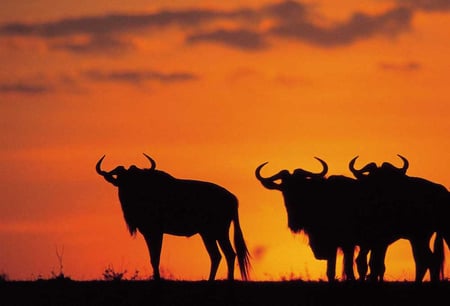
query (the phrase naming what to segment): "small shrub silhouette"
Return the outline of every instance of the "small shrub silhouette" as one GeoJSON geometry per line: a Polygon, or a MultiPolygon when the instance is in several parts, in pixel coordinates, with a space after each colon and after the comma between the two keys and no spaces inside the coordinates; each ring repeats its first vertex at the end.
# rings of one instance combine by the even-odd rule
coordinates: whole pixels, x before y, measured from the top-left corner
{"type": "Polygon", "coordinates": [[[3,282],[5,282],[9,280],[9,276],[5,273],[4,272],[0,273],[0,283],[3,282]]]}
{"type": "MultiPolygon", "coordinates": [[[[126,275],[128,271],[126,270],[120,271],[116,271],[113,266],[114,265],[108,265],[102,274],[104,280],[109,281],[120,281],[127,280],[124,275],[126,275]]],[[[137,270],[136,269],[134,273],[128,280],[137,280],[139,276],[138,277],[139,271],[137,270]]]]}
{"type": "Polygon", "coordinates": [[[56,255],[58,259],[59,265],[59,271],[57,274],[55,271],[51,271],[51,276],[50,280],[62,281],[71,280],[70,277],[65,276],[64,272],[63,271],[63,261],[64,249],[64,245],[61,250],[61,253],[58,249],[58,247],[56,247],[56,255]]]}

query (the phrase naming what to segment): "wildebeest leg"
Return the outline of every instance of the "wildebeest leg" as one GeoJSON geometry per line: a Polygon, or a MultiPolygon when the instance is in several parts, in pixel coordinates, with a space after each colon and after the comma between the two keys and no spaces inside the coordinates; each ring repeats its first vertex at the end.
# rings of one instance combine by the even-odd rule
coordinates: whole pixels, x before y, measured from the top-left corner
{"type": "Polygon", "coordinates": [[[211,262],[209,278],[208,281],[213,281],[215,278],[216,273],[222,256],[221,255],[215,238],[210,236],[211,235],[204,234],[200,234],[208,253],[210,257],[211,262]]]}
{"type": "Polygon", "coordinates": [[[335,281],[336,265],[336,252],[338,250],[335,250],[335,252],[328,257],[327,260],[327,272],[326,270],[327,277],[329,282],[333,282],[335,281]]]}
{"type": "Polygon", "coordinates": [[[410,241],[416,266],[416,270],[415,281],[419,283],[422,282],[426,272],[429,267],[432,260],[432,253],[429,247],[429,243],[428,239],[424,239],[423,237],[418,237],[410,240],[410,241]]]}
{"type": "Polygon", "coordinates": [[[388,244],[379,244],[381,245],[373,246],[369,261],[370,271],[369,277],[368,277],[370,281],[378,281],[382,282],[384,277],[385,269],[385,258],[387,250],[388,244]]]}
{"type": "Polygon", "coordinates": [[[345,279],[351,281],[355,280],[355,278],[353,268],[354,251],[354,247],[352,246],[344,246],[343,248],[342,246],[343,256],[343,261],[344,275],[345,279]]]}
{"type": "Polygon", "coordinates": [[[225,256],[227,262],[228,274],[228,280],[234,280],[234,269],[236,254],[233,249],[229,238],[227,234],[225,234],[223,238],[222,236],[218,241],[221,248],[225,256]]]}
{"type": "Polygon", "coordinates": [[[370,250],[368,247],[365,247],[361,246],[357,257],[355,261],[356,261],[357,268],[360,281],[364,281],[366,278],[368,269],[367,258],[368,254],[370,250]]]}
{"type": "Polygon", "coordinates": [[[159,263],[160,265],[160,257],[162,245],[163,233],[152,233],[151,238],[150,235],[144,235],[144,238],[147,244],[150,256],[151,263],[153,270],[153,279],[156,280],[160,280],[159,263]]]}

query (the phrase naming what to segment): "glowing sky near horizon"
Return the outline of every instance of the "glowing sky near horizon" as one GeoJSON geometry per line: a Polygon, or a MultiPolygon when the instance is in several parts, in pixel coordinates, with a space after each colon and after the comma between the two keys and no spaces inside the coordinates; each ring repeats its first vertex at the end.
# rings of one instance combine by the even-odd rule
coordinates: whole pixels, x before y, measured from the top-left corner
{"type": "MultiPolygon", "coordinates": [[[[212,181],[227,188],[239,198],[241,224],[252,255],[252,280],[304,279],[325,279],[325,262],[314,259],[305,236],[289,233],[281,194],[264,189],[254,177],[255,167],[268,160],[267,172],[299,168],[315,171],[321,167],[313,157],[317,156],[329,163],[329,174],[352,175],[346,165],[357,154],[360,163],[388,161],[397,165],[401,163],[396,154],[406,156],[410,162],[409,175],[423,177],[449,187],[450,109],[448,88],[450,71],[450,2],[441,0],[255,1],[123,1],[18,0],[3,3],[0,13],[0,174],[0,271],[15,279],[31,279],[60,271],[56,251],[64,248],[63,261],[65,274],[75,279],[98,279],[109,264],[117,270],[138,271],[144,278],[151,275],[147,250],[141,235],[132,240],[127,232],[115,189],[95,173],[95,162],[106,153],[104,168],[111,169],[118,165],[147,166],[143,151],[154,158],[158,168],[178,177],[212,181]]],[[[199,237],[184,238],[167,236],[164,240],[161,265],[163,276],[176,279],[206,279],[209,271],[209,259],[199,237]]],[[[388,280],[414,280],[414,266],[410,247],[404,240],[389,247],[386,276],[388,280]]],[[[223,260],[217,277],[226,277],[226,264],[223,260]]],[[[445,275],[450,275],[448,262],[445,275]]]]}

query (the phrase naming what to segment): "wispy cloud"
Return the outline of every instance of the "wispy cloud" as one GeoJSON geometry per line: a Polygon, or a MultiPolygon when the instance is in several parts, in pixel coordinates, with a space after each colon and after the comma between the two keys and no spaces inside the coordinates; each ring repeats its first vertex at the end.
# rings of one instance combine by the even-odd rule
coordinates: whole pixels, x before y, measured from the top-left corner
{"type": "Polygon", "coordinates": [[[20,79],[9,81],[0,81],[0,94],[11,94],[38,95],[63,91],[66,93],[83,93],[87,90],[84,86],[86,81],[93,82],[115,82],[124,84],[141,85],[147,82],[158,82],[164,84],[170,84],[191,81],[199,79],[199,76],[193,73],[181,71],[169,72],[163,72],[156,70],[140,70],[138,69],[107,71],[91,69],[87,71],[82,71],[68,75],[45,75],[33,76],[26,79],[20,79]]]}
{"type": "Polygon", "coordinates": [[[50,86],[46,86],[41,84],[33,83],[18,81],[19,82],[5,83],[1,83],[0,86],[0,93],[9,93],[28,94],[30,95],[47,93],[53,90],[50,86]]]}
{"type": "Polygon", "coordinates": [[[188,43],[209,42],[219,43],[225,45],[245,50],[259,50],[264,49],[268,46],[267,42],[261,34],[256,32],[243,29],[235,30],[226,30],[222,29],[216,31],[205,33],[200,33],[188,36],[187,41],[188,43]]]}
{"type": "Polygon", "coordinates": [[[409,61],[411,62],[403,62],[399,63],[389,62],[383,62],[379,64],[380,68],[384,70],[397,71],[401,71],[405,72],[412,71],[416,71],[421,69],[421,64],[417,62],[413,61],[409,61]]]}
{"type": "Polygon", "coordinates": [[[51,43],[50,48],[58,50],[63,50],[68,51],[73,53],[84,54],[95,54],[100,53],[115,54],[119,54],[135,49],[133,43],[123,38],[115,37],[107,35],[94,35],[81,40],[66,39],[62,41],[51,43]]]}
{"type": "Polygon", "coordinates": [[[158,71],[152,70],[124,70],[112,71],[108,72],[97,70],[91,70],[84,72],[85,76],[94,81],[108,81],[129,83],[133,84],[137,84],[141,83],[145,81],[157,81],[163,83],[183,82],[198,79],[197,75],[187,72],[176,72],[166,73],[158,71]]]}
{"type": "Polygon", "coordinates": [[[450,9],[450,1],[448,0],[397,0],[398,5],[407,6],[413,9],[417,9],[427,11],[449,11],[450,9]]]}

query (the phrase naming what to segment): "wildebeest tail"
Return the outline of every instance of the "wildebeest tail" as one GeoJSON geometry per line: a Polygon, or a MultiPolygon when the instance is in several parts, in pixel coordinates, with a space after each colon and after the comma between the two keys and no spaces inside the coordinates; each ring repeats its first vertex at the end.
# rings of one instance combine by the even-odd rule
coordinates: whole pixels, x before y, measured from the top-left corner
{"type": "Polygon", "coordinates": [[[250,259],[250,255],[246,245],[240,225],[239,220],[238,212],[236,207],[235,213],[233,218],[234,226],[234,243],[236,250],[238,262],[239,267],[242,279],[245,280],[249,279],[249,269],[251,268],[250,259]]]}

